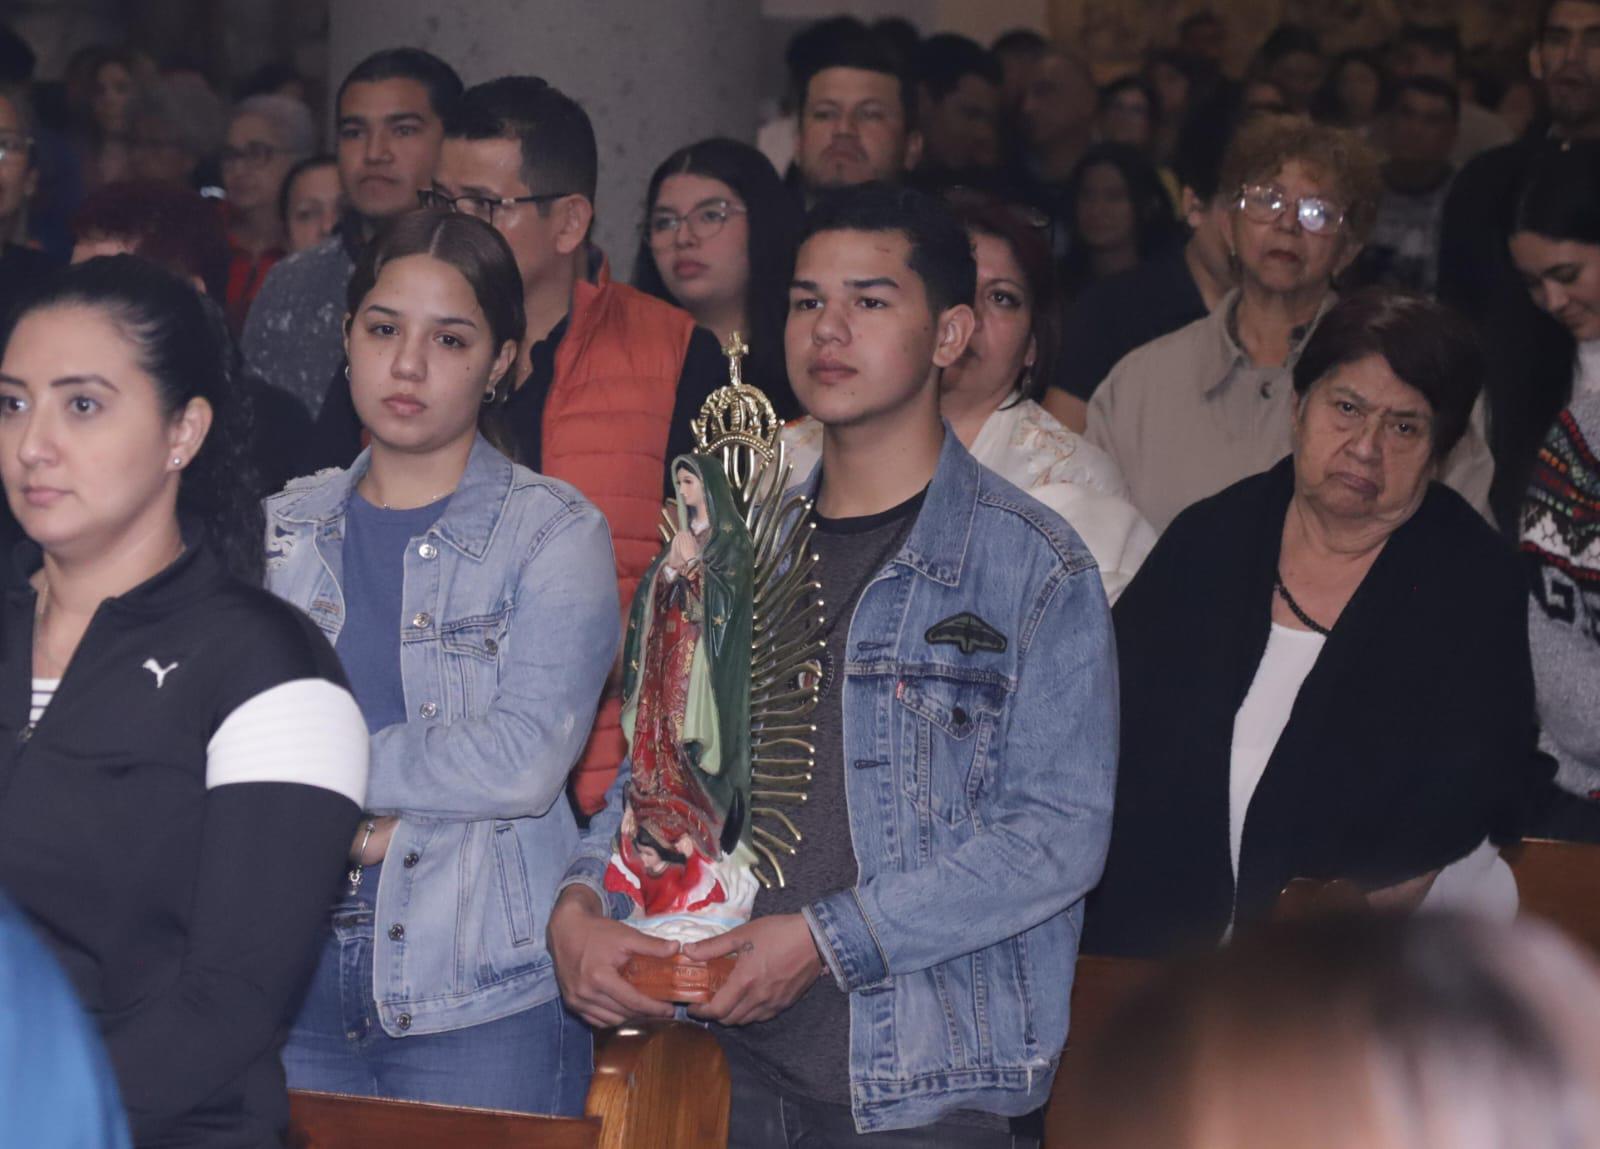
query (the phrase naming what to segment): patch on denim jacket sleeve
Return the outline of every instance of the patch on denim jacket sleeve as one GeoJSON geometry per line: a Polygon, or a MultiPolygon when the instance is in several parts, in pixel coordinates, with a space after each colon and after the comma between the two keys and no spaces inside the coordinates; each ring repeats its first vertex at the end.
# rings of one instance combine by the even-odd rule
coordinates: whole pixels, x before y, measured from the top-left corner
{"type": "Polygon", "coordinates": [[[1003,653],[1008,647],[1008,638],[980,617],[970,612],[962,612],[934,624],[925,634],[926,641],[931,645],[947,644],[957,646],[963,655],[970,655],[976,651],[1003,653]]]}

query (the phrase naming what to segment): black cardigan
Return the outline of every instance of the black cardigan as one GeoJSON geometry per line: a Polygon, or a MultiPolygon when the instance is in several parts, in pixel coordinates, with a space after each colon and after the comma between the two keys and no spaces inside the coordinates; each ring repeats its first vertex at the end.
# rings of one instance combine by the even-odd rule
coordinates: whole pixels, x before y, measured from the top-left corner
{"type": "MultiPolygon", "coordinates": [[[[1373,890],[1443,867],[1510,826],[1533,775],[1534,709],[1523,577],[1513,552],[1456,493],[1435,482],[1412,518],[1394,533],[1342,614],[1305,682],[1249,807],[1241,849],[1236,915],[1241,923],[1267,916],[1283,886],[1296,877],[1348,879],[1373,890]]],[[[1233,721],[1252,683],[1270,632],[1273,584],[1293,482],[1292,459],[1185,510],[1168,530],[1114,610],[1122,690],[1122,745],[1112,839],[1104,879],[1087,904],[1085,950],[1154,957],[1184,945],[1219,942],[1236,908],[1228,818],[1233,721]]]]}

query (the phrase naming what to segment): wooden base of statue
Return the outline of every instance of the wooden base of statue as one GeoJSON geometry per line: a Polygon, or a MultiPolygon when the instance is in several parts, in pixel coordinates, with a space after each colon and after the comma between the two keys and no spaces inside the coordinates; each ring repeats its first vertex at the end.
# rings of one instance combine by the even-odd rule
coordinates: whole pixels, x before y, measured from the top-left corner
{"type": "Polygon", "coordinates": [[[659,1001],[677,1004],[697,1004],[710,1000],[731,975],[736,959],[730,955],[704,962],[693,961],[680,953],[667,959],[641,955],[634,955],[622,969],[622,976],[644,995],[659,1001]]]}

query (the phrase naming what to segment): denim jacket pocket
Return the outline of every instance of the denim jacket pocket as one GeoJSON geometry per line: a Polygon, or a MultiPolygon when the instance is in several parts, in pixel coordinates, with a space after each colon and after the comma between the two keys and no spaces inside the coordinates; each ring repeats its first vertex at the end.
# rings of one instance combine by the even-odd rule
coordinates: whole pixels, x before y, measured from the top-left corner
{"type": "Polygon", "coordinates": [[[896,697],[903,709],[901,732],[905,752],[900,759],[909,766],[901,772],[901,783],[907,798],[922,812],[927,812],[954,827],[971,818],[972,804],[984,777],[984,760],[1005,701],[1006,691],[999,683],[951,677],[925,672],[903,674],[897,682],[896,697]]]}
{"type": "Polygon", "coordinates": [[[510,612],[508,608],[495,613],[471,617],[444,623],[440,628],[440,642],[445,664],[462,701],[461,717],[469,717],[484,713],[499,688],[499,672],[505,653],[510,612]]]}
{"type": "Polygon", "coordinates": [[[507,928],[513,945],[522,947],[535,939],[535,913],[521,845],[515,824],[508,822],[498,822],[493,825],[493,844],[500,889],[505,910],[507,928]]]}

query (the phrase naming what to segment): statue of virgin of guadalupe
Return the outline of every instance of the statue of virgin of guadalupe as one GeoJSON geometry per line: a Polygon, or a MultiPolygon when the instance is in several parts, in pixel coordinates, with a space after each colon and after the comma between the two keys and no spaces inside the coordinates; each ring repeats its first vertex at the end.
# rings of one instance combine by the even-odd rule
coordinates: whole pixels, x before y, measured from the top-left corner
{"type": "Polygon", "coordinates": [[[753,855],[744,843],[750,825],[751,755],[750,693],[754,568],[752,540],[719,461],[704,455],[686,455],[673,460],[678,525],[670,543],[648,569],[632,604],[625,646],[623,729],[630,745],[631,777],[625,788],[623,824],[606,876],[606,888],[626,894],[636,905],[629,923],[648,933],[688,941],[721,933],[748,919],[758,883],[751,871],[753,855]]]}

